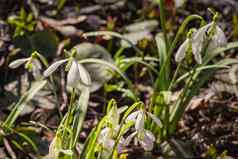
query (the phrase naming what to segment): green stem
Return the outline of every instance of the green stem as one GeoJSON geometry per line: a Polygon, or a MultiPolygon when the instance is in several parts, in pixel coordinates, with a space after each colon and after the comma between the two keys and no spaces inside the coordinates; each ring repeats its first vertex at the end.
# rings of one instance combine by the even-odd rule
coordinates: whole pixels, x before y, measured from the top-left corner
{"type": "Polygon", "coordinates": [[[174,74],[171,82],[170,83],[169,90],[168,88],[169,92],[172,88],[173,89],[176,78],[181,67],[181,63],[182,65],[181,61],[177,66],[174,74]]]}
{"type": "Polygon", "coordinates": [[[180,98],[176,101],[175,108],[176,106],[175,110],[176,109],[174,113],[170,116],[171,122],[170,129],[170,133],[172,133],[176,128],[177,124],[185,110],[187,105],[186,102],[188,101],[189,97],[186,98],[187,95],[188,97],[188,93],[187,92],[191,90],[191,86],[195,85],[194,84],[194,78],[195,80],[198,75],[196,72],[196,69],[193,69],[191,73],[191,77],[188,82],[188,83],[184,89],[182,93],[179,97],[180,98]],[[185,100],[186,99],[188,100],[185,100]]]}
{"type": "Polygon", "coordinates": [[[67,144],[66,146],[65,144],[66,148],[68,144],[67,141],[70,139],[66,136],[67,131],[70,130],[70,121],[73,110],[73,102],[75,98],[75,90],[73,89],[71,93],[71,97],[69,106],[68,110],[67,115],[64,126],[66,128],[63,133],[63,137],[64,141],[63,140],[64,144],[66,142],[67,144]]]}

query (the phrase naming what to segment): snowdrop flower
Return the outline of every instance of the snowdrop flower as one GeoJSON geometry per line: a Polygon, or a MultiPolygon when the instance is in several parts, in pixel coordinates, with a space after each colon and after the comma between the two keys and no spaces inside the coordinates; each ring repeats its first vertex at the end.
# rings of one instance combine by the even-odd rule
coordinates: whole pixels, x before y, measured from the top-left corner
{"type": "Polygon", "coordinates": [[[179,48],[175,55],[175,61],[177,62],[181,62],[186,56],[187,55],[192,52],[193,55],[195,60],[198,64],[201,64],[202,62],[201,54],[199,52],[199,54],[195,52],[194,53],[192,49],[193,47],[193,42],[192,44],[193,39],[192,38],[194,35],[195,29],[191,29],[188,33],[186,40],[184,42],[179,48]]]}
{"type": "Polygon", "coordinates": [[[108,113],[108,119],[109,121],[112,125],[114,127],[119,124],[120,114],[118,110],[117,106],[113,106],[109,112],[108,113]]]}
{"type": "Polygon", "coordinates": [[[162,123],[161,122],[157,117],[152,114],[148,112],[145,112],[141,110],[137,110],[139,111],[134,112],[127,117],[126,122],[133,121],[135,122],[135,132],[129,135],[125,140],[124,144],[127,145],[128,145],[133,138],[136,137],[136,139],[144,149],[144,150],[149,151],[151,151],[153,148],[155,140],[153,133],[148,130],[144,129],[144,122],[146,117],[146,113],[159,127],[162,127],[162,123]]]}
{"type": "Polygon", "coordinates": [[[86,69],[80,64],[77,61],[74,57],[74,55],[71,55],[73,56],[66,59],[60,60],[52,64],[48,69],[44,71],[44,75],[45,77],[49,76],[54,72],[58,69],[57,68],[67,62],[66,69],[69,68],[69,70],[67,76],[67,86],[68,86],[72,88],[78,88],[78,85],[81,84],[88,86],[91,84],[91,80],[89,75],[86,69]]]}
{"type": "MultiPolygon", "coordinates": [[[[180,62],[184,59],[189,52],[190,51],[192,51],[192,40],[191,38],[187,38],[185,41],[179,48],[175,55],[175,61],[179,63],[180,62]]],[[[201,55],[199,54],[194,54],[194,58],[196,62],[200,64],[201,62],[201,55]]]]}
{"type": "Polygon", "coordinates": [[[192,53],[194,56],[195,61],[199,64],[203,63],[202,62],[202,56],[201,54],[205,46],[206,48],[207,46],[207,52],[209,52],[215,49],[215,48],[224,46],[227,42],[227,40],[223,31],[217,24],[216,21],[214,21],[202,27],[197,31],[190,36],[188,34],[188,37],[184,42],[179,48],[176,54],[175,53],[175,58],[176,62],[181,62],[185,57],[187,52],[192,51],[192,53]],[[192,50],[189,49],[191,48],[192,50]]]}
{"type": "Polygon", "coordinates": [[[208,52],[218,47],[220,47],[224,46],[227,42],[226,36],[225,35],[222,29],[217,25],[215,21],[212,22],[204,26],[197,31],[193,38],[193,42],[192,47],[194,55],[195,54],[201,54],[202,50],[204,48],[204,44],[208,39],[208,43],[207,50],[208,52]]]}
{"type": "MultiPolygon", "coordinates": [[[[115,139],[114,139],[118,132],[119,131],[115,131],[115,129],[107,127],[106,127],[102,129],[98,138],[98,145],[99,143],[102,147],[103,148],[102,155],[103,158],[108,158],[112,152],[115,144],[116,143],[115,139]]],[[[123,150],[125,146],[125,139],[122,137],[121,137],[117,146],[117,149],[118,153],[121,153],[123,150]]],[[[117,130],[119,130],[118,128],[117,130]]]]}
{"type": "Polygon", "coordinates": [[[25,64],[25,68],[31,72],[32,72],[33,76],[36,80],[40,79],[42,76],[40,70],[41,72],[42,66],[40,62],[37,58],[37,53],[32,53],[31,57],[18,59],[10,63],[9,66],[10,68],[15,69],[19,67],[24,64],[25,64]]]}
{"type": "Polygon", "coordinates": [[[121,113],[123,113],[128,107],[126,106],[118,108],[116,104],[114,104],[107,113],[107,121],[110,126],[110,127],[113,131],[111,132],[113,132],[113,136],[116,136],[118,134],[120,127],[120,117],[121,113]]]}
{"type": "MultiPolygon", "coordinates": [[[[120,128],[120,114],[126,110],[128,108],[126,107],[117,108],[116,104],[111,107],[107,114],[107,126],[102,129],[99,135],[97,142],[102,146],[103,150],[102,152],[103,158],[107,158],[111,154],[116,143],[116,141],[115,141],[118,136],[118,135],[120,128]]],[[[118,153],[121,153],[123,150],[125,146],[124,143],[125,139],[121,136],[119,140],[119,143],[117,143],[117,149],[118,153]]],[[[125,133],[128,131],[126,130],[123,132],[125,133]]]]}
{"type": "Polygon", "coordinates": [[[106,149],[106,151],[111,151],[115,143],[115,140],[113,138],[113,133],[111,128],[107,127],[106,127],[102,129],[99,136],[98,140],[98,144],[101,144],[104,149],[106,149]]]}
{"type": "Polygon", "coordinates": [[[49,152],[47,156],[47,159],[54,159],[59,158],[60,153],[61,153],[72,156],[73,155],[73,151],[69,149],[63,149],[62,146],[62,141],[60,137],[55,136],[53,140],[51,142],[49,146],[49,152]]]}

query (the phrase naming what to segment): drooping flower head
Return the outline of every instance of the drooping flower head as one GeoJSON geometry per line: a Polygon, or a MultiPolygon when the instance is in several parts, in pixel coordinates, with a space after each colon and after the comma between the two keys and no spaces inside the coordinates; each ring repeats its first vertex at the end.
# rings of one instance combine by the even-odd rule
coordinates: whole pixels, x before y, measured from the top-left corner
{"type": "Polygon", "coordinates": [[[145,124],[145,120],[147,116],[151,118],[156,124],[157,126],[162,127],[162,123],[161,122],[156,116],[149,112],[146,112],[142,110],[137,110],[139,111],[134,112],[127,117],[126,122],[133,121],[135,122],[135,132],[134,132],[128,136],[125,140],[125,145],[128,145],[133,138],[135,137],[136,141],[138,141],[143,148],[143,149],[147,151],[151,151],[153,148],[155,140],[155,138],[152,132],[144,128],[145,124]]]}
{"type": "Polygon", "coordinates": [[[31,56],[27,58],[24,58],[18,59],[10,63],[9,66],[10,68],[15,69],[19,67],[24,64],[25,64],[25,69],[26,69],[30,72],[32,72],[34,78],[38,80],[38,79],[42,78],[41,72],[40,72],[42,68],[42,64],[41,63],[38,59],[39,53],[35,52],[33,52],[31,56]]]}
{"type": "Polygon", "coordinates": [[[217,25],[218,13],[216,13],[213,18],[213,21],[210,23],[202,27],[195,32],[192,36],[187,38],[184,42],[179,48],[175,56],[175,58],[176,62],[180,62],[185,58],[186,52],[191,51],[189,50],[190,46],[192,49],[192,53],[194,56],[195,61],[199,64],[203,63],[202,62],[202,55],[203,51],[205,51],[205,53],[209,53],[210,52],[216,48],[221,47],[226,45],[227,41],[226,37],[222,29],[217,25]]]}
{"type": "Polygon", "coordinates": [[[57,61],[50,66],[45,72],[44,70],[44,75],[45,77],[49,76],[59,68],[59,66],[60,66],[67,62],[67,64],[65,68],[68,72],[67,77],[67,86],[71,87],[72,88],[78,88],[78,85],[81,84],[88,86],[91,84],[91,80],[89,75],[85,68],[79,63],[75,57],[76,55],[76,51],[73,49],[72,53],[69,53],[71,57],[57,61]]]}

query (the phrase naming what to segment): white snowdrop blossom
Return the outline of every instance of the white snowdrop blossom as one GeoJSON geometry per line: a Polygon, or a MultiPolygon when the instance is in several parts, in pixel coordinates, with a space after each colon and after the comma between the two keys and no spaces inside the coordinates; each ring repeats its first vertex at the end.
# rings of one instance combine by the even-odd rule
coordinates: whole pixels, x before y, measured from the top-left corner
{"type": "MultiPolygon", "coordinates": [[[[108,158],[109,156],[112,152],[116,142],[115,139],[116,135],[117,136],[119,128],[119,125],[115,126],[115,125],[112,127],[106,127],[102,129],[99,135],[97,142],[103,148],[102,153],[103,158],[108,158]]],[[[117,149],[120,154],[123,150],[125,145],[124,144],[125,139],[122,137],[121,137],[117,146],[117,149]]]]}
{"type": "Polygon", "coordinates": [[[217,22],[212,22],[202,27],[192,35],[191,39],[187,38],[184,42],[179,48],[175,55],[175,58],[176,62],[181,62],[185,57],[188,50],[191,44],[192,50],[192,52],[194,56],[195,61],[199,64],[203,63],[202,62],[202,55],[201,55],[204,48],[207,44],[207,50],[206,50],[208,53],[216,48],[226,45],[227,41],[226,37],[223,31],[216,23],[217,22]]]}
{"type": "Polygon", "coordinates": [[[67,76],[67,86],[71,87],[72,88],[77,88],[79,84],[82,84],[88,86],[91,84],[91,79],[86,69],[81,64],[77,62],[77,60],[73,58],[74,59],[69,58],[67,59],[65,59],[57,61],[51,65],[48,69],[44,71],[44,75],[45,77],[49,76],[59,68],[59,66],[60,66],[67,62],[70,64],[69,70],[67,76]]]}
{"type": "Polygon", "coordinates": [[[195,32],[194,29],[191,29],[188,34],[186,39],[182,45],[180,46],[175,55],[175,60],[176,62],[180,62],[186,57],[187,53],[189,53],[191,51],[194,57],[195,61],[199,64],[203,63],[202,62],[202,59],[201,54],[199,54],[195,52],[194,53],[192,49],[193,43],[192,44],[193,40],[193,37],[195,33],[193,32],[195,32]]]}
{"type": "MultiPolygon", "coordinates": [[[[116,143],[116,138],[117,138],[121,127],[120,122],[120,117],[121,113],[125,111],[127,108],[127,106],[126,106],[119,108],[118,109],[116,105],[113,105],[107,113],[107,122],[106,127],[105,127],[102,129],[101,130],[97,140],[97,143],[103,148],[102,153],[102,157],[104,158],[108,158],[110,154],[111,154],[116,143]]],[[[124,149],[126,145],[125,144],[125,140],[123,136],[120,136],[119,142],[117,144],[117,149],[118,153],[121,153],[124,149]]],[[[127,132],[129,128],[128,129],[124,129],[124,130],[123,134],[127,132]]]]}
{"type": "Polygon", "coordinates": [[[193,38],[192,47],[194,54],[201,54],[202,49],[204,48],[204,44],[207,39],[209,43],[208,42],[207,52],[208,52],[218,47],[220,47],[224,46],[227,42],[227,41],[226,37],[223,31],[216,23],[217,22],[212,22],[208,24],[199,29],[196,33],[193,38]]]}
{"type": "Polygon", "coordinates": [[[60,153],[61,153],[72,156],[73,155],[73,151],[69,149],[64,149],[62,148],[61,139],[60,137],[55,136],[51,142],[49,146],[49,152],[47,156],[47,159],[54,159],[59,158],[60,153]]]}
{"type": "Polygon", "coordinates": [[[175,60],[176,62],[180,62],[185,58],[186,54],[187,50],[188,52],[189,42],[191,41],[188,37],[181,46],[180,46],[175,55],[175,60]]]}
{"type": "MultiPolygon", "coordinates": [[[[102,129],[100,133],[98,138],[97,143],[100,144],[103,149],[102,152],[102,157],[104,158],[108,158],[112,152],[115,144],[116,144],[116,142],[114,138],[115,138],[115,135],[119,132],[114,132],[116,131],[112,128],[106,127],[102,129]]],[[[117,149],[118,153],[121,153],[123,150],[125,146],[125,139],[122,137],[121,137],[118,144],[117,145],[117,149]]]]}
{"type": "Polygon", "coordinates": [[[18,59],[10,63],[9,66],[10,68],[14,69],[19,67],[30,60],[32,58],[30,57],[28,58],[24,58],[18,59]]]}
{"type": "Polygon", "coordinates": [[[107,151],[111,151],[115,143],[115,140],[113,138],[113,133],[111,128],[107,127],[106,127],[102,129],[99,136],[98,141],[99,144],[101,144],[103,148],[107,151]]]}
{"type": "Polygon", "coordinates": [[[41,63],[37,58],[35,54],[34,53],[30,56],[32,57],[18,59],[10,63],[9,66],[10,68],[15,69],[21,66],[21,65],[25,64],[25,68],[29,71],[32,72],[33,76],[36,80],[40,79],[42,77],[41,72],[40,72],[42,68],[42,64],[41,63]]]}
{"type": "Polygon", "coordinates": [[[146,116],[146,114],[160,127],[162,127],[162,124],[160,120],[155,116],[151,113],[147,112],[144,112],[143,110],[139,110],[135,112],[134,112],[127,117],[126,122],[133,121],[135,122],[135,132],[129,135],[125,140],[124,144],[127,145],[129,144],[131,140],[135,137],[136,141],[137,139],[138,141],[143,148],[143,149],[147,151],[151,151],[153,148],[155,140],[155,138],[152,132],[144,128],[144,124],[146,116]]]}

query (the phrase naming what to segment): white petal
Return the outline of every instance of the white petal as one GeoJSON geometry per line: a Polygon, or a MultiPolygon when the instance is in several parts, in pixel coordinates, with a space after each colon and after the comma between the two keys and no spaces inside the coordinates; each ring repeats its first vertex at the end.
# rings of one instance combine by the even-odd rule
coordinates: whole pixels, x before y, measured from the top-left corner
{"type": "Polygon", "coordinates": [[[206,37],[207,39],[206,33],[213,24],[213,22],[212,22],[208,24],[199,29],[198,30],[194,35],[193,37],[192,46],[193,53],[194,57],[197,62],[197,63],[201,64],[202,62],[201,53],[204,46],[204,41],[206,37]]]}
{"type": "Polygon", "coordinates": [[[143,131],[144,131],[144,114],[141,110],[137,117],[136,121],[135,126],[136,131],[139,133],[143,131]]]}
{"type": "Polygon", "coordinates": [[[23,59],[18,59],[10,63],[9,66],[10,68],[14,69],[18,67],[28,61],[30,58],[21,58],[23,59]]]}
{"type": "Polygon", "coordinates": [[[128,136],[125,140],[123,144],[126,146],[128,146],[137,133],[138,132],[134,132],[128,136]]]}
{"type": "Polygon", "coordinates": [[[40,69],[36,68],[38,67],[33,67],[32,74],[33,72],[33,77],[37,80],[41,79],[42,75],[41,74],[40,69]]]}
{"type": "Polygon", "coordinates": [[[125,144],[124,146],[125,141],[124,137],[121,137],[118,144],[117,149],[119,154],[122,153],[125,146],[125,144]]]}
{"type": "Polygon", "coordinates": [[[80,82],[81,78],[80,80],[80,74],[77,61],[75,60],[73,60],[73,61],[67,76],[67,85],[70,87],[77,88],[77,86],[80,82]]]}
{"type": "Polygon", "coordinates": [[[199,64],[203,64],[202,63],[201,51],[200,53],[198,52],[193,52],[194,57],[195,61],[199,64]]]}
{"type": "Polygon", "coordinates": [[[217,48],[218,47],[222,47],[226,45],[227,41],[226,37],[222,29],[217,25],[216,27],[216,31],[211,40],[208,47],[208,52],[209,52],[217,48]]]}
{"type": "Polygon", "coordinates": [[[59,151],[64,154],[72,156],[74,153],[72,150],[68,149],[60,149],[59,151]]]}
{"type": "Polygon", "coordinates": [[[77,64],[80,75],[81,80],[83,83],[84,84],[88,86],[91,85],[91,80],[90,76],[88,72],[83,66],[84,65],[82,65],[77,62],[77,64]]]}
{"type": "Polygon", "coordinates": [[[110,121],[108,122],[111,122],[113,127],[114,127],[119,124],[119,120],[120,118],[117,107],[115,106],[113,106],[109,112],[108,116],[110,121]]]}
{"type": "Polygon", "coordinates": [[[111,150],[114,146],[115,142],[116,141],[112,139],[108,139],[104,141],[103,146],[105,148],[108,150],[111,150]]]}
{"type": "Polygon", "coordinates": [[[179,48],[175,55],[175,60],[176,62],[180,62],[185,58],[187,49],[188,48],[189,40],[190,39],[186,39],[184,42],[179,48]]]}
{"type": "Polygon", "coordinates": [[[111,149],[112,149],[115,143],[116,142],[112,139],[111,134],[111,129],[107,127],[106,127],[102,129],[99,136],[98,141],[99,144],[102,144],[103,147],[110,150],[111,149]]]}
{"type": "Polygon", "coordinates": [[[124,112],[126,109],[127,111],[128,106],[125,106],[118,108],[118,113],[120,114],[124,112]]]}
{"type": "Polygon", "coordinates": [[[137,116],[140,112],[141,111],[136,111],[134,112],[127,116],[129,117],[126,118],[126,122],[131,121],[136,121],[137,116]]]}
{"type": "Polygon", "coordinates": [[[39,60],[37,59],[33,59],[33,62],[32,60],[33,67],[34,67],[39,70],[43,69],[42,68],[42,66],[39,60]]]}
{"type": "Polygon", "coordinates": [[[50,66],[47,68],[48,69],[44,71],[44,76],[47,77],[51,75],[59,66],[68,61],[68,59],[62,59],[64,60],[60,60],[54,63],[50,66]]]}
{"type": "Polygon", "coordinates": [[[154,136],[150,131],[146,130],[144,136],[143,140],[139,140],[139,142],[146,152],[147,151],[151,151],[153,149],[155,138],[154,136]]]}
{"type": "Polygon", "coordinates": [[[149,112],[147,112],[148,116],[161,128],[162,127],[162,123],[159,118],[158,118],[153,114],[149,112]]]}
{"type": "Polygon", "coordinates": [[[100,133],[99,135],[98,142],[100,144],[104,143],[104,141],[108,139],[110,135],[109,136],[110,132],[110,128],[106,127],[107,128],[103,128],[100,133]]]}
{"type": "Polygon", "coordinates": [[[225,35],[225,34],[221,28],[217,25],[216,28],[216,32],[217,36],[216,41],[217,39],[218,47],[220,47],[226,45],[227,41],[227,39],[225,35]]]}

